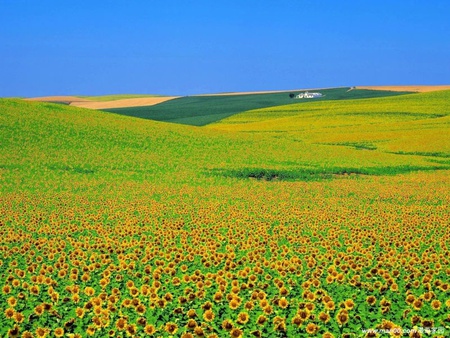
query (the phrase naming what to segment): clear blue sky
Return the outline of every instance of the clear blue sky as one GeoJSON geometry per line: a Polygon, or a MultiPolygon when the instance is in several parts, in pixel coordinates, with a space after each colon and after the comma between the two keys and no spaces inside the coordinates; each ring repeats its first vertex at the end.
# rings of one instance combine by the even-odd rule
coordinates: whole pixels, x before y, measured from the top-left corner
{"type": "Polygon", "coordinates": [[[231,91],[270,90],[338,86],[397,84],[450,84],[450,0],[347,1],[243,0],[212,1],[108,0],[100,1],[0,0],[0,96],[93,95],[120,93],[172,94],[183,95],[231,91]]]}

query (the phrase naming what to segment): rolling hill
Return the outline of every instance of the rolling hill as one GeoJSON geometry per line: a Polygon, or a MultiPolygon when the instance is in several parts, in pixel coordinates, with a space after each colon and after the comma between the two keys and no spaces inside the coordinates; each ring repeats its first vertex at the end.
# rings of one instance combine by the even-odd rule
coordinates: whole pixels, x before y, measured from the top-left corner
{"type": "MultiPolygon", "coordinates": [[[[236,94],[230,93],[226,95],[205,95],[182,97],[151,106],[115,108],[105,110],[119,114],[148,119],[192,125],[201,126],[214,122],[235,114],[248,110],[288,104],[294,101],[289,95],[291,93],[296,93],[296,91],[289,91],[285,92],[277,92],[248,94],[244,95],[237,93],[236,94]]],[[[348,87],[334,88],[319,90],[324,96],[315,100],[329,100],[352,99],[368,98],[372,97],[401,95],[410,92],[397,92],[389,91],[356,89],[352,90],[348,87]]]]}
{"type": "MultiPolygon", "coordinates": [[[[405,329],[414,322],[448,328],[449,254],[450,156],[450,91],[370,98],[341,99],[292,103],[292,100],[248,96],[247,106],[233,96],[236,112],[230,116],[223,103],[223,120],[200,118],[204,123],[216,121],[203,127],[156,121],[60,104],[0,98],[0,302],[5,305],[0,314],[0,336],[139,336],[150,335],[191,337],[193,332],[209,337],[247,336],[274,337],[331,336],[366,336],[362,329],[405,329]],[[256,108],[243,112],[236,109],[256,108]]],[[[189,97],[193,106],[218,103],[208,96],[204,101],[189,97]]],[[[172,121],[193,118],[193,109],[183,117],[171,115],[172,121]]]]}

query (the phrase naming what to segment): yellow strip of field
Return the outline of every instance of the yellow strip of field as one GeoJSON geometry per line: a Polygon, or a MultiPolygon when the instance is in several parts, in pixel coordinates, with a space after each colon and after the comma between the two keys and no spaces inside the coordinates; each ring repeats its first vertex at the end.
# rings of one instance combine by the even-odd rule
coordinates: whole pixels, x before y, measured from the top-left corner
{"type": "Polygon", "coordinates": [[[380,90],[397,91],[401,91],[422,92],[428,92],[435,91],[446,90],[450,89],[450,85],[399,85],[395,86],[357,86],[356,89],[380,90]]]}
{"type": "Polygon", "coordinates": [[[24,100],[33,101],[52,102],[71,102],[69,103],[76,102],[90,102],[90,100],[82,98],[75,96],[42,96],[44,97],[39,97],[27,98],[24,100]]]}
{"type": "Polygon", "coordinates": [[[177,96],[167,96],[163,97],[154,97],[136,98],[124,99],[108,101],[74,101],[69,105],[80,107],[92,109],[99,109],[118,108],[129,107],[148,106],[153,105],[177,98],[177,96]]]}

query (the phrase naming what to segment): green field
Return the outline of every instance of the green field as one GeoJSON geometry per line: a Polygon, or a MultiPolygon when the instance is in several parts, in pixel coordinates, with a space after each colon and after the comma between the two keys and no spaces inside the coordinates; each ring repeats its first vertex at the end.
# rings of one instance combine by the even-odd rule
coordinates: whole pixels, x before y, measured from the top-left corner
{"type": "MultiPolygon", "coordinates": [[[[151,106],[120,108],[113,108],[105,110],[109,112],[136,117],[154,120],[199,126],[206,125],[244,111],[255,109],[290,104],[298,101],[289,97],[289,93],[297,93],[295,92],[282,92],[280,93],[250,94],[244,95],[216,95],[194,96],[182,97],[151,106]]],[[[392,96],[405,94],[409,92],[399,92],[355,89],[350,91],[348,87],[319,90],[325,97],[313,99],[317,101],[370,98],[384,96],[392,96]]]]}
{"type": "Polygon", "coordinates": [[[145,110],[116,114],[56,104],[0,98],[0,333],[0,337],[221,337],[365,337],[368,329],[389,330],[392,334],[415,328],[436,331],[428,336],[448,337],[450,333],[450,140],[450,91],[390,96],[382,93],[338,89],[328,92],[323,100],[303,101],[290,100],[288,93],[233,96],[185,97],[154,106],[158,113],[145,110]],[[171,123],[148,120],[159,114],[171,123]]]}

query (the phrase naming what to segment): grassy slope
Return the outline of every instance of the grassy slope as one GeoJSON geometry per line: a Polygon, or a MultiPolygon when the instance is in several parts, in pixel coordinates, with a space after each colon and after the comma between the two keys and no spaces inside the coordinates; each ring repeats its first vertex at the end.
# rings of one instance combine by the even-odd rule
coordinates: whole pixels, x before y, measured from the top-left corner
{"type": "Polygon", "coordinates": [[[450,118],[450,91],[415,94],[385,98],[367,99],[355,101],[347,100],[328,102],[312,102],[250,111],[230,117],[207,127],[215,129],[253,133],[262,133],[269,136],[316,144],[328,144],[336,146],[344,146],[373,151],[371,157],[381,153],[414,154],[428,156],[434,161],[448,162],[450,155],[450,145],[448,141],[450,118]]]}
{"type": "MultiPolygon", "coordinates": [[[[45,103],[30,103],[17,100],[1,100],[2,133],[1,138],[2,155],[1,164],[4,168],[15,168],[25,175],[57,175],[62,171],[94,173],[98,177],[118,177],[130,175],[140,179],[157,176],[170,177],[171,181],[195,179],[202,176],[205,170],[231,169],[261,167],[282,170],[298,170],[302,168],[321,169],[331,171],[341,168],[355,169],[412,166],[424,167],[437,165],[439,161],[429,161],[434,158],[392,154],[388,152],[439,152],[446,156],[449,152],[447,139],[448,117],[436,118],[435,114],[446,115],[441,101],[446,99],[446,94],[423,94],[370,101],[359,100],[360,105],[353,102],[318,102],[281,107],[276,110],[254,111],[233,117],[207,129],[149,121],[89,110],[45,103]],[[405,103],[410,105],[410,114],[388,114],[387,118],[374,113],[361,115],[361,111],[366,112],[365,103],[381,110],[381,102],[396,102],[405,110],[405,103]],[[383,151],[362,152],[353,143],[372,144],[376,142],[383,151]],[[431,134],[436,134],[432,142],[413,142],[417,134],[427,138],[431,134]],[[433,95],[437,100],[421,104],[420,95],[433,95]],[[299,112],[310,109],[306,116],[300,117],[299,112]],[[350,147],[337,147],[335,144],[349,143],[350,147]],[[246,131],[246,133],[230,133],[229,130],[246,131]],[[267,121],[249,123],[256,118],[267,121]],[[282,119],[277,116],[293,111],[282,119]],[[267,119],[270,113],[276,120],[267,119]],[[415,108],[414,102],[420,105],[415,108]]],[[[14,176],[15,172],[7,170],[6,175],[14,176]]]]}
{"type": "MultiPolygon", "coordinates": [[[[377,168],[434,167],[429,157],[393,154],[378,150],[364,151],[347,146],[326,145],[355,136],[357,128],[364,137],[372,126],[390,142],[401,142],[391,130],[406,123],[418,133],[437,124],[440,132],[447,132],[448,118],[431,115],[446,115],[448,93],[430,97],[404,96],[399,107],[408,114],[369,115],[366,125],[359,119],[369,106],[380,107],[384,101],[357,101],[368,106],[360,112],[358,104],[330,102],[318,102],[278,108],[286,116],[277,120],[275,111],[269,120],[250,123],[261,111],[235,115],[235,123],[245,115],[248,123],[222,124],[210,129],[149,121],[73,107],[16,100],[0,100],[0,285],[6,285],[8,276],[19,269],[26,270],[30,262],[38,264],[34,272],[26,272],[22,280],[32,284],[33,276],[46,266],[55,266],[61,257],[69,269],[93,267],[89,281],[58,276],[56,268],[45,275],[55,280],[54,287],[60,298],[52,301],[45,284],[40,285],[41,294],[20,300],[16,310],[32,312],[37,303],[49,302],[59,316],[45,315],[36,320],[27,314],[21,326],[33,332],[39,326],[55,329],[74,317],[73,330],[85,337],[92,311],[79,320],[72,311],[77,307],[84,307],[90,299],[83,291],[87,285],[110,296],[113,286],[122,290],[117,300],[121,311],[109,313],[110,326],[97,332],[98,337],[106,336],[122,314],[133,324],[137,320],[135,309],[119,305],[129,296],[124,282],[131,280],[137,287],[154,282],[157,266],[162,262],[161,271],[181,253],[173,271],[178,278],[200,272],[203,276],[225,270],[226,294],[231,293],[232,280],[249,281],[243,274],[245,266],[257,277],[256,288],[264,290],[270,303],[281,296],[274,280],[280,279],[287,288],[290,307],[283,309],[274,305],[266,326],[254,326],[262,311],[256,301],[247,325],[238,325],[248,337],[256,327],[266,337],[277,337],[272,328],[275,316],[285,317],[289,336],[305,336],[305,325],[298,327],[291,324],[298,302],[304,302],[305,281],[316,278],[321,286],[308,288],[329,295],[335,304],[327,324],[318,323],[317,335],[329,331],[338,336],[376,326],[386,319],[405,328],[411,327],[411,317],[416,314],[442,324],[448,313],[444,304],[448,296],[433,281],[447,281],[449,228],[441,225],[449,223],[449,171],[414,171],[406,175],[382,176],[339,176],[332,180],[266,182],[211,174],[210,169],[268,168],[279,173],[303,170],[331,172],[337,168],[377,168]],[[407,289],[418,298],[428,289],[421,281],[429,273],[433,279],[429,285],[442,306],[435,312],[427,302],[419,311],[404,302],[407,289]],[[350,311],[348,325],[337,326],[336,317],[343,300],[353,299],[357,309],[350,311]],[[80,287],[80,301],[75,304],[66,288],[74,283],[80,287]],[[399,291],[379,288],[375,283],[386,278],[395,283],[399,291]],[[311,110],[305,125],[297,112],[288,114],[301,106],[311,110]],[[324,280],[334,269],[345,278],[342,282],[324,280]],[[98,282],[107,269],[110,275],[110,283],[102,288],[98,282]],[[379,302],[385,298],[393,305],[382,315],[379,302]],[[365,302],[368,295],[376,296],[377,302],[373,308],[365,302]],[[322,114],[315,117],[313,108],[321,106],[322,114]],[[326,130],[340,130],[328,138],[326,130]],[[354,277],[361,285],[349,284],[354,277]],[[415,279],[421,286],[410,288],[415,279]],[[260,266],[262,275],[251,269],[260,266]],[[184,264],[188,267],[185,274],[180,267],[184,264]],[[143,273],[151,265],[152,273],[143,273]],[[379,274],[369,275],[376,268],[379,274]],[[120,272],[110,266],[122,267],[120,272]]],[[[181,287],[166,283],[160,293],[171,292],[175,298],[164,309],[148,307],[144,315],[161,333],[169,320],[178,324],[178,333],[184,332],[187,316],[174,311],[186,287],[198,288],[195,282],[183,282],[181,287]]],[[[196,298],[184,305],[198,310],[198,322],[203,321],[201,305],[210,299],[216,316],[212,323],[219,338],[230,335],[220,327],[225,316],[235,323],[244,306],[233,312],[226,302],[211,301],[218,288],[214,278],[204,300],[196,298]]],[[[0,335],[4,337],[15,322],[0,311],[0,335]]],[[[430,137],[428,144],[447,153],[448,145],[430,137]]],[[[18,286],[9,294],[0,293],[0,303],[6,304],[9,297],[25,290],[18,286]]],[[[412,135],[407,134],[399,145],[403,149],[421,150],[410,145],[412,135]]],[[[239,291],[243,304],[250,299],[251,290],[239,291]]],[[[324,310],[323,302],[316,302],[315,315],[324,310]]],[[[161,280],[173,278],[169,273],[161,272],[161,280]]],[[[148,306],[148,297],[137,295],[148,306]]]]}
{"type": "MultiPolygon", "coordinates": [[[[152,106],[108,109],[107,111],[125,115],[155,120],[171,122],[191,125],[202,126],[241,112],[252,109],[268,107],[288,104],[295,101],[289,97],[289,92],[282,93],[251,94],[243,95],[232,95],[220,96],[216,95],[206,96],[193,96],[180,98],[152,106]]],[[[327,89],[319,91],[326,96],[314,100],[321,101],[346,99],[352,99],[383,96],[391,96],[405,94],[405,92],[377,91],[378,90],[354,90],[348,91],[349,88],[336,88],[334,89],[327,89]]]]}

